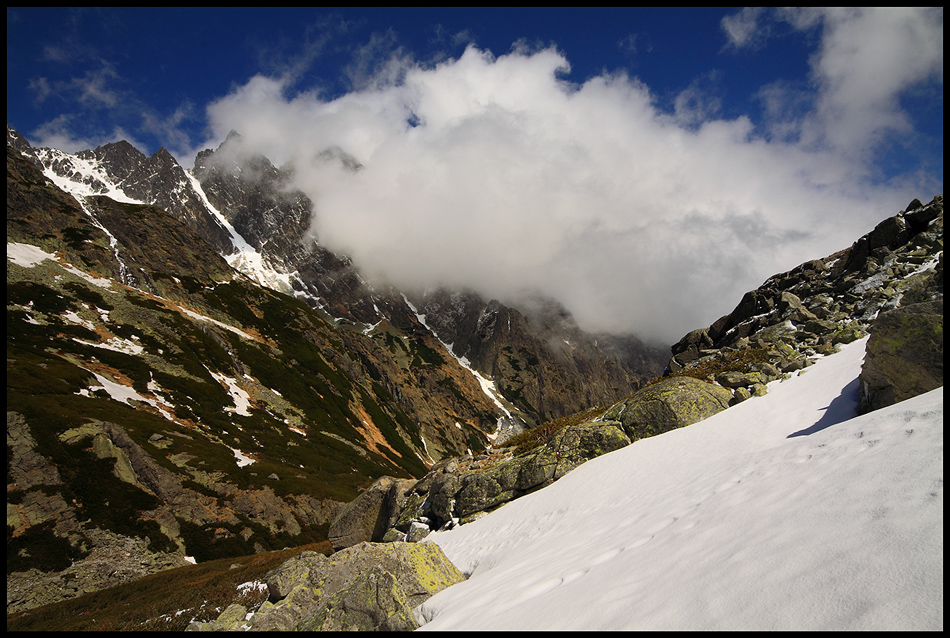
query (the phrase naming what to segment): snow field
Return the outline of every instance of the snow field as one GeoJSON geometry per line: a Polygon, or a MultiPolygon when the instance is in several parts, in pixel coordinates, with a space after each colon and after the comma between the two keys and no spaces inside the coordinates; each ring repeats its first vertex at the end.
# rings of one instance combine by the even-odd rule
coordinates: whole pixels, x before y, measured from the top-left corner
{"type": "Polygon", "coordinates": [[[417,610],[423,629],[560,630],[668,629],[673,630],[942,629],[943,617],[943,389],[855,418],[859,375],[866,338],[817,363],[800,376],[770,384],[767,396],[748,400],[698,424],[641,441],[587,463],[543,490],[527,495],[468,525],[429,536],[470,579],[434,596],[417,610]]]}

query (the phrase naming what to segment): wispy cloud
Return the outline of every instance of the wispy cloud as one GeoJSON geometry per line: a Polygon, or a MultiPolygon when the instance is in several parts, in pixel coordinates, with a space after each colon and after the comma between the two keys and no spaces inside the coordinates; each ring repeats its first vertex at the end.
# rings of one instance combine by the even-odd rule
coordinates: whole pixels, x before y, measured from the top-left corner
{"type": "Polygon", "coordinates": [[[896,136],[910,134],[914,127],[900,103],[900,96],[912,86],[932,81],[942,84],[943,68],[943,11],[939,8],[872,7],[868,8],[745,9],[723,19],[722,26],[732,47],[741,48],[761,46],[773,33],[775,25],[784,24],[798,31],[819,34],[820,44],[810,60],[811,73],[809,86],[793,86],[783,81],[764,87],[760,93],[769,116],[767,127],[781,137],[797,139],[802,145],[824,146],[858,161],[869,162],[871,153],[884,142],[896,136]]]}
{"type": "Polygon", "coordinates": [[[721,22],[721,26],[727,37],[727,45],[735,48],[756,47],[761,45],[769,35],[769,26],[763,19],[764,7],[745,7],[735,14],[724,17],[721,22]]]}
{"type": "Polygon", "coordinates": [[[32,146],[55,148],[70,153],[92,148],[120,140],[125,140],[142,152],[146,152],[147,146],[138,140],[134,136],[121,127],[117,126],[102,135],[92,136],[77,136],[73,131],[77,130],[73,121],[76,116],[62,115],[45,123],[36,129],[28,133],[28,138],[32,146]]]}

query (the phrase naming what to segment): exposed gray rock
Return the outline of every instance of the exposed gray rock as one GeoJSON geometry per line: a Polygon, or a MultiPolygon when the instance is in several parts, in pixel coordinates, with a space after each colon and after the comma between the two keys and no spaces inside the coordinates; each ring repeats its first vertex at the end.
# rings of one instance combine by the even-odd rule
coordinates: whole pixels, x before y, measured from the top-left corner
{"type": "Polygon", "coordinates": [[[674,362],[676,366],[681,367],[699,358],[700,354],[700,350],[710,348],[714,345],[706,329],[699,329],[691,332],[685,336],[676,344],[671,347],[674,362]]]}
{"type": "MultiPolygon", "coordinates": [[[[808,261],[787,272],[771,276],[758,288],[747,293],[731,313],[720,318],[706,329],[693,330],[671,348],[668,372],[677,373],[709,363],[715,368],[713,357],[722,353],[749,348],[759,348],[767,352],[770,366],[783,373],[792,372],[810,364],[812,356],[834,352],[837,346],[865,337],[876,317],[903,305],[941,299],[943,292],[943,196],[939,195],[925,205],[915,199],[900,213],[884,220],[850,247],[821,259],[808,261]]],[[[766,382],[775,379],[774,371],[750,365],[766,375],[766,382]]],[[[735,387],[737,383],[725,377],[718,382],[735,387]]],[[[741,392],[732,402],[744,400],[741,392]]]]}
{"type": "MultiPolygon", "coordinates": [[[[602,455],[629,445],[631,441],[620,422],[607,419],[566,427],[559,431],[546,443],[535,451],[530,461],[526,461],[523,468],[532,463],[538,466],[554,467],[551,479],[558,480],[572,470],[587,461],[602,455]]],[[[544,482],[531,484],[524,469],[519,479],[519,485],[525,489],[535,488],[544,482]]]]}
{"type": "Polygon", "coordinates": [[[766,376],[760,372],[745,373],[734,371],[727,371],[715,375],[716,382],[724,387],[733,389],[742,387],[747,388],[766,382],[766,376]]]}
{"type": "MultiPolygon", "coordinates": [[[[437,592],[464,580],[464,576],[445,556],[441,549],[432,542],[412,543],[396,542],[383,544],[363,542],[326,557],[314,552],[302,552],[265,576],[271,596],[246,623],[254,631],[280,630],[287,631],[408,631],[419,627],[411,611],[437,592]]],[[[234,628],[240,610],[228,608],[214,623],[194,623],[189,630],[217,629],[229,622],[234,628]]]]}
{"type": "Polygon", "coordinates": [[[628,399],[613,406],[603,415],[602,419],[620,421],[626,434],[634,441],[698,422],[728,407],[733,394],[727,389],[689,377],[674,377],[641,389],[628,399]]]}
{"type": "Polygon", "coordinates": [[[246,622],[247,608],[237,603],[233,603],[226,608],[218,617],[216,620],[204,623],[194,622],[190,623],[185,631],[240,631],[245,629],[246,622]]]}
{"type": "Polygon", "coordinates": [[[26,490],[39,485],[53,485],[61,483],[59,471],[41,455],[35,451],[36,442],[31,433],[28,424],[21,414],[14,412],[7,412],[7,445],[12,457],[8,466],[8,477],[7,482],[15,484],[15,489],[26,490]]]}
{"type": "Polygon", "coordinates": [[[397,479],[383,475],[353,501],[345,505],[335,520],[331,523],[328,533],[328,538],[335,551],[366,541],[381,541],[388,527],[392,513],[391,506],[385,508],[383,504],[391,504],[393,497],[390,493],[397,485],[397,479]]]}
{"type": "Polygon", "coordinates": [[[878,409],[918,395],[943,385],[943,304],[942,300],[908,305],[880,314],[871,327],[871,335],[867,345],[867,352],[860,377],[862,390],[862,412],[878,409]]]}

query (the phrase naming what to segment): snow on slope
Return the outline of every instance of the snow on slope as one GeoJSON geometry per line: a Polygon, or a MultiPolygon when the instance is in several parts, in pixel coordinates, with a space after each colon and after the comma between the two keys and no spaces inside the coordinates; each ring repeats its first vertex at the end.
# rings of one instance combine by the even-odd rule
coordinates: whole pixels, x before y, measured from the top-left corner
{"type": "Polygon", "coordinates": [[[700,423],[648,439],[590,461],[547,488],[521,498],[468,525],[429,536],[470,579],[437,594],[416,610],[424,630],[569,630],[669,629],[688,630],[943,629],[943,388],[861,417],[854,417],[866,339],[845,346],[840,353],[821,360],[800,376],[770,385],[768,396],[747,401],[700,423]]]}

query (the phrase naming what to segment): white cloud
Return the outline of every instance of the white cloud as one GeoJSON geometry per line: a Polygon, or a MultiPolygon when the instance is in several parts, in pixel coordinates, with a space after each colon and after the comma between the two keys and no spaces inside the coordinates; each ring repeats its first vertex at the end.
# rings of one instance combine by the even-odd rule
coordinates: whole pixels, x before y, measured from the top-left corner
{"type": "Polygon", "coordinates": [[[764,9],[760,7],[745,7],[735,14],[724,17],[721,21],[721,26],[727,37],[728,44],[736,48],[759,45],[768,35],[768,27],[761,20],[764,9]]]}
{"type": "Polygon", "coordinates": [[[820,92],[797,123],[793,136],[758,138],[749,118],[715,119],[715,102],[689,102],[685,94],[679,119],[658,109],[647,86],[623,74],[598,76],[577,87],[559,78],[570,62],[554,48],[531,51],[521,48],[498,58],[470,46],[460,58],[427,67],[393,55],[381,75],[366,79],[362,89],[326,102],[314,92],[292,93],[289,80],[257,76],[207,108],[213,136],[222,140],[231,128],[243,133],[245,145],[279,163],[294,161],[298,183],[316,202],[315,233],[323,244],[351,255],[367,274],[402,286],[465,285],[504,300],[529,287],[557,297],[590,329],[630,330],[670,342],[730,311],[743,294],[773,274],[843,248],[915,197],[929,197],[918,184],[874,185],[863,180],[869,168],[856,148],[867,148],[881,129],[899,121],[884,116],[900,91],[932,74],[937,58],[910,63],[906,77],[894,66],[881,67],[879,80],[890,88],[874,92],[848,74],[868,71],[847,46],[869,46],[904,58],[908,50],[936,51],[926,14],[849,14],[825,18],[825,35],[814,63],[820,92]],[[316,156],[330,146],[339,146],[364,165],[357,174],[316,156]],[[818,144],[814,132],[863,107],[863,126],[821,133],[828,141],[818,144]],[[865,21],[873,46],[852,35],[865,21]],[[898,18],[894,34],[883,26],[887,15],[898,18]]]}
{"type": "Polygon", "coordinates": [[[899,102],[901,95],[913,86],[932,81],[942,84],[943,64],[943,11],[939,8],[870,7],[866,8],[819,8],[779,9],[767,14],[761,9],[745,9],[723,19],[722,25],[731,45],[737,48],[760,45],[772,35],[774,25],[784,21],[797,31],[820,30],[819,48],[810,59],[811,72],[810,86],[793,86],[786,80],[779,80],[761,89],[759,96],[766,107],[768,131],[781,138],[799,140],[801,144],[828,148],[855,161],[869,161],[871,153],[895,136],[912,134],[913,124],[899,102]]]}
{"type": "Polygon", "coordinates": [[[75,153],[82,150],[91,149],[120,140],[124,140],[145,154],[147,147],[127,132],[121,127],[115,126],[110,134],[90,137],[75,136],[71,131],[74,127],[71,122],[76,116],[60,115],[27,134],[27,138],[32,146],[55,148],[68,153],[75,153]]]}
{"type": "Polygon", "coordinates": [[[814,78],[820,89],[812,129],[805,132],[844,152],[862,152],[874,147],[888,134],[907,134],[913,129],[898,101],[902,92],[913,85],[935,79],[942,83],[943,45],[942,9],[875,8],[862,9],[829,9],[824,12],[822,45],[813,62],[814,78]]]}

